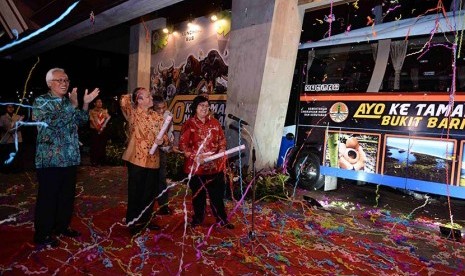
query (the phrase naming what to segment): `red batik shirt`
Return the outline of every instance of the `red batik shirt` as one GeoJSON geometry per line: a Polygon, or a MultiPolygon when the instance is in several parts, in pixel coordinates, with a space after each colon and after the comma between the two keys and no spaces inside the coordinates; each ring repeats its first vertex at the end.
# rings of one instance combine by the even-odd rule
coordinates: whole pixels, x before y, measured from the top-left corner
{"type": "Polygon", "coordinates": [[[198,166],[198,162],[196,162],[196,154],[209,153],[215,154],[226,150],[226,139],[220,123],[212,115],[208,115],[205,119],[205,123],[203,122],[195,116],[192,117],[183,124],[181,134],[179,141],[179,149],[184,152],[185,157],[184,172],[188,174],[192,172],[195,175],[205,175],[218,173],[224,170],[225,164],[225,157],[208,162],[198,166]],[[202,145],[202,150],[198,150],[202,145]]]}

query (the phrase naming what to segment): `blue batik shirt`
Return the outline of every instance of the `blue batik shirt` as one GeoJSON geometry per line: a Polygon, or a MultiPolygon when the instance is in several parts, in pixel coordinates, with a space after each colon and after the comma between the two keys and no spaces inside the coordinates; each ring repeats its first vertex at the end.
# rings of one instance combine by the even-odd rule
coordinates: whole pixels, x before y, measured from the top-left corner
{"type": "Polygon", "coordinates": [[[88,112],[83,110],[76,109],[67,97],[62,98],[54,96],[49,92],[36,98],[33,105],[33,119],[37,122],[42,122],[47,124],[47,126],[39,125],[37,139],[35,164],[37,168],[62,167],[76,166],[80,164],[79,138],[78,135],[78,126],[85,124],[89,118],[88,112]]]}

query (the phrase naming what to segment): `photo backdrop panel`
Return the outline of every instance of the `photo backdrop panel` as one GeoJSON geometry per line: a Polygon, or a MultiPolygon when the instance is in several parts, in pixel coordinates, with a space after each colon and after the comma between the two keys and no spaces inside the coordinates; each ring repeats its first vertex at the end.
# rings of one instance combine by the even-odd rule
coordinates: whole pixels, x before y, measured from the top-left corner
{"type": "Polygon", "coordinates": [[[324,157],[324,165],[330,167],[361,171],[372,173],[377,173],[378,170],[379,150],[380,135],[371,133],[341,132],[327,131],[324,157]]]}
{"type": "Polygon", "coordinates": [[[459,186],[465,187],[465,156],[464,149],[465,141],[461,141],[460,151],[461,150],[459,157],[460,155],[461,157],[458,172],[458,180],[457,182],[459,186]]]}
{"type": "Polygon", "coordinates": [[[450,184],[454,174],[453,159],[456,147],[456,140],[419,137],[386,135],[384,152],[385,151],[383,163],[383,174],[389,175],[440,183],[450,184]]]}

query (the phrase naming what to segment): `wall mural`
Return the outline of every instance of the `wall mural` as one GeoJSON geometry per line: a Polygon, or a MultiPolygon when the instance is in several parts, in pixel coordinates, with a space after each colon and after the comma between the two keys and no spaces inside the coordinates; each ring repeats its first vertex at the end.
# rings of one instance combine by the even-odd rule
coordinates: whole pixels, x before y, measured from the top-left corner
{"type": "Polygon", "coordinates": [[[182,125],[189,117],[192,112],[190,107],[193,99],[199,94],[209,97],[211,111],[224,127],[225,120],[225,111],[228,80],[229,36],[231,24],[231,11],[223,11],[217,15],[217,20],[213,21],[206,17],[201,17],[162,29],[152,31],[150,88],[153,95],[160,95],[168,101],[170,110],[173,114],[173,121],[176,140],[182,125]]]}
{"type": "Polygon", "coordinates": [[[230,16],[230,12],[222,12],[217,21],[213,22],[208,17],[201,17],[189,22],[184,22],[164,30],[156,30],[152,31],[151,81],[151,90],[153,94],[160,95],[170,102],[177,95],[221,94],[227,93],[230,16]]]}

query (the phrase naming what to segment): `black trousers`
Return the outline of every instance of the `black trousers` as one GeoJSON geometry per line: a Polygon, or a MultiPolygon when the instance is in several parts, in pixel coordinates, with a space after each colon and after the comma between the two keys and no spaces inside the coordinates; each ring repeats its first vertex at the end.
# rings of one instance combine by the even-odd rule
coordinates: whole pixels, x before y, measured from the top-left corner
{"type": "Polygon", "coordinates": [[[127,161],[128,175],[128,200],[126,216],[126,224],[132,224],[128,227],[137,226],[148,223],[152,217],[154,203],[158,190],[158,178],[159,170],[141,167],[128,162],[127,161]]]}
{"type": "Polygon", "coordinates": [[[48,168],[43,168],[37,169],[37,176],[39,184],[35,210],[35,239],[42,239],[53,234],[55,232],[61,232],[65,230],[69,227],[73,213],[76,183],[76,166],[57,168],[59,167],[48,168]]]}
{"type": "MultiPolygon", "coordinates": [[[[166,180],[167,174],[167,153],[160,150],[159,152],[160,162],[159,176],[159,180],[157,196],[164,190],[167,188],[167,184],[166,180]]],[[[159,206],[164,206],[168,203],[169,199],[169,195],[167,190],[164,194],[159,197],[157,201],[159,206]]]]}
{"type": "Polygon", "coordinates": [[[91,129],[91,139],[90,154],[91,164],[94,165],[101,165],[105,163],[106,155],[107,136],[106,131],[103,131],[103,132],[99,134],[97,130],[93,129],[91,129]]]}
{"type": "Polygon", "coordinates": [[[189,185],[192,191],[192,199],[193,207],[194,211],[193,222],[202,223],[205,217],[206,201],[207,191],[210,201],[210,205],[212,212],[215,217],[217,222],[228,223],[223,199],[225,186],[223,173],[217,173],[219,174],[207,175],[195,175],[190,179],[189,185]]]}

